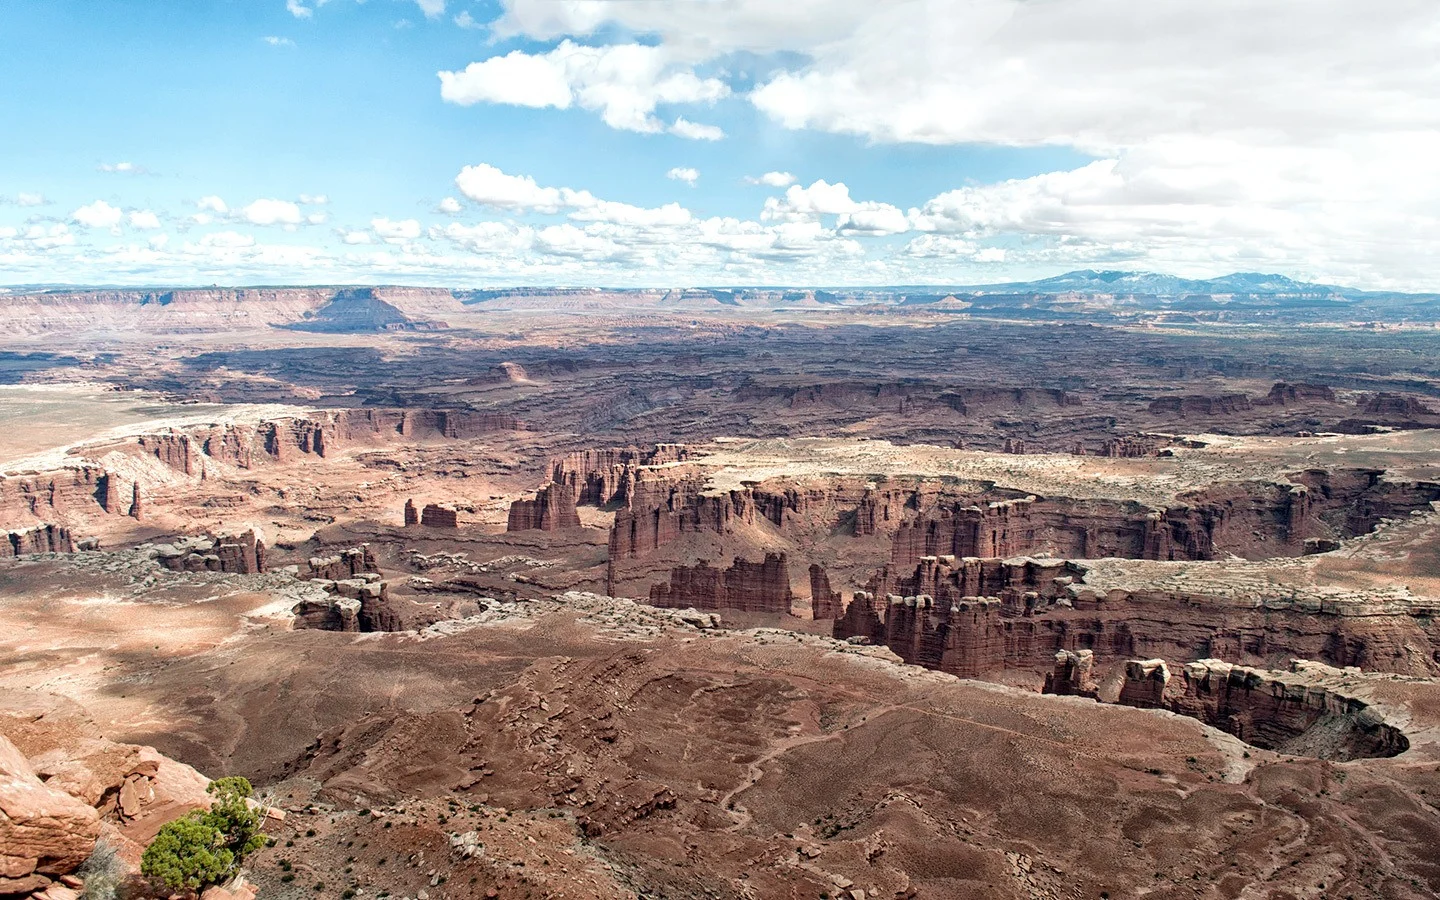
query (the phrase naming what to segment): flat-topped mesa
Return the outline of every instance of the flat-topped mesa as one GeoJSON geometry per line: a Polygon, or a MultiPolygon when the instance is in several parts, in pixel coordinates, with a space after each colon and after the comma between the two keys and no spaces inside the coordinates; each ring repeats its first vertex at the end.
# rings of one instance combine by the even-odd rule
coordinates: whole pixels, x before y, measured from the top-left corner
{"type": "Polygon", "coordinates": [[[378,573],[378,563],[367,542],[358,547],[346,549],[338,553],[322,557],[310,557],[304,576],[307,580],[328,580],[335,581],[359,577],[362,573],[378,573]]]}
{"type": "Polygon", "coordinates": [[[514,501],[510,506],[507,523],[507,532],[530,530],[552,531],[567,528],[577,528],[581,525],[572,488],[567,484],[553,483],[540,489],[535,499],[514,501]]]}
{"type": "Polygon", "coordinates": [[[1194,417],[1206,417],[1232,415],[1253,409],[1253,405],[1249,396],[1239,393],[1212,395],[1189,395],[1177,397],[1162,397],[1151,402],[1148,409],[1152,415],[1173,415],[1181,418],[1194,417]]]}
{"type": "Polygon", "coordinates": [[[251,529],[235,536],[202,536],[182,538],[171,544],[156,545],[152,551],[156,560],[161,566],[174,571],[199,572],[203,571],[242,574],[257,574],[267,571],[266,547],[256,530],[251,529]]]}
{"type": "Polygon", "coordinates": [[[649,600],[652,605],[671,608],[694,608],[703,610],[732,609],[755,613],[790,613],[792,601],[787,559],[784,553],[768,553],[762,562],[751,562],[738,557],[727,569],[712,568],[705,560],[694,566],[683,566],[672,569],[669,583],[651,586],[649,600]]]}
{"type": "Polygon", "coordinates": [[[252,424],[217,424],[165,430],[136,437],[140,448],[170,468],[188,475],[202,471],[201,457],[247,469],[264,462],[280,462],[307,455],[323,457],[343,447],[429,437],[464,439],[499,431],[519,430],[522,426],[517,418],[504,414],[459,410],[344,409],[305,416],[284,417],[252,424]]]}
{"type": "Polygon", "coordinates": [[[599,506],[628,502],[636,469],[647,466],[655,466],[684,461],[689,458],[688,448],[682,444],[655,444],[648,451],[636,448],[606,448],[573,452],[552,462],[551,481],[567,486],[574,492],[577,504],[599,506]]]}
{"type": "Polygon", "coordinates": [[[0,544],[0,558],[10,558],[39,553],[70,553],[75,551],[75,544],[69,528],[52,524],[45,524],[26,529],[4,532],[0,544]]]}
{"type": "Polygon", "coordinates": [[[1409,748],[1409,739],[1366,702],[1348,695],[1336,685],[1363,678],[1357,669],[1342,670],[1303,660],[1292,660],[1289,672],[1251,668],[1212,658],[1185,663],[1181,680],[1171,678],[1163,660],[1131,661],[1126,664],[1126,680],[1118,702],[1125,705],[1165,709],[1192,717],[1227,732],[1258,748],[1336,760],[1396,756],[1409,748]]]}
{"type": "Polygon", "coordinates": [[[1092,650],[1059,650],[1055,655],[1055,666],[1053,672],[1047,674],[1042,693],[1064,696],[1082,696],[1094,699],[1098,697],[1098,686],[1093,676],[1094,655],[1092,650]]]}
{"type": "Polygon", "coordinates": [[[450,505],[434,504],[426,504],[421,513],[419,523],[425,527],[446,528],[458,528],[458,512],[456,508],[450,505]]]}

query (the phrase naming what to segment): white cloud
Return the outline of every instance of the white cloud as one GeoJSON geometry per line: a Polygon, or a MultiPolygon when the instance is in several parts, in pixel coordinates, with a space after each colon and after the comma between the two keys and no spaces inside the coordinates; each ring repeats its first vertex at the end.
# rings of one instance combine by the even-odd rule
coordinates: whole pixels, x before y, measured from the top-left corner
{"type": "Polygon", "coordinates": [[[417,239],[421,233],[421,227],[419,221],[412,219],[395,221],[385,218],[376,218],[371,221],[371,226],[375,234],[386,242],[397,243],[417,239]]]}
{"type": "Polygon", "coordinates": [[[745,183],[753,185],[762,185],[779,188],[786,187],[795,183],[797,179],[790,172],[771,171],[765,173],[758,177],[748,176],[744,178],[745,183]]]}
{"type": "Polygon", "coordinates": [[[299,202],[306,205],[325,205],[330,202],[328,196],[323,194],[316,195],[301,193],[298,198],[299,202]]]}
{"type": "Polygon", "coordinates": [[[158,217],[154,212],[147,210],[137,210],[131,212],[128,217],[131,226],[138,229],[145,230],[155,230],[160,228],[161,224],[158,217]]]}
{"type": "Polygon", "coordinates": [[[692,122],[682,117],[677,117],[668,130],[671,134],[688,139],[694,140],[717,141],[723,139],[725,135],[724,131],[717,126],[692,122]]]}
{"type": "Polygon", "coordinates": [[[92,203],[78,208],[72,214],[72,220],[81,225],[88,228],[115,228],[124,216],[119,208],[114,207],[102,200],[98,200],[92,203]]]}
{"type": "Polygon", "coordinates": [[[286,8],[294,17],[307,19],[313,17],[313,9],[304,5],[300,0],[286,0],[286,8]]]}
{"type": "MultiPolygon", "coordinates": [[[[1346,279],[1365,285],[1433,287],[1433,235],[1440,224],[1440,172],[1434,164],[1440,127],[1440,25],[1434,4],[1415,0],[1286,0],[1258,6],[1246,0],[1218,0],[1209,4],[1114,0],[1039,3],[1022,0],[928,0],[918,3],[869,3],[858,0],[731,0],[721,3],[507,1],[496,33],[550,41],[594,40],[609,33],[641,36],[654,56],[698,72],[751,55],[774,63],[744,98],[780,126],[856,135],[868,141],[1073,148],[1102,162],[996,185],[975,185],[944,193],[906,217],[916,227],[953,235],[975,228],[987,241],[1017,236],[1025,245],[1005,247],[1007,265],[1026,260],[1058,265],[1109,258],[1208,275],[1244,266],[1286,270],[1300,277],[1346,279]]],[[[895,206],[862,203],[837,215],[837,228],[856,234],[895,233],[901,226],[895,206]]],[[[779,200],[770,221],[812,214],[779,200]]]]}
{"type": "Polygon", "coordinates": [[[233,249],[254,246],[256,242],[253,236],[243,234],[233,231],[222,231],[203,235],[199,241],[199,246],[207,248],[233,249]]]}
{"type": "Polygon", "coordinates": [[[462,212],[462,207],[459,201],[453,197],[445,197],[437,204],[436,211],[448,215],[457,215],[462,212]]]}
{"type": "Polygon", "coordinates": [[[262,39],[268,45],[276,47],[295,47],[296,45],[294,41],[288,37],[274,36],[264,36],[262,39]]]}
{"type": "Polygon", "coordinates": [[[327,220],[327,215],[324,213],[313,213],[306,215],[305,220],[306,224],[313,225],[319,225],[325,223],[327,220]]]}
{"type": "MultiPolygon", "coordinates": [[[[442,100],[464,106],[484,102],[540,108],[569,108],[572,104],[601,114],[602,121],[614,128],[656,134],[666,129],[654,113],[658,104],[712,103],[730,94],[730,87],[718,78],[702,78],[662,48],[638,44],[621,44],[598,47],[580,45],[566,39],[546,54],[529,54],[519,50],[468,65],[463,71],[439,71],[442,100]]],[[[670,128],[675,134],[713,140],[720,136],[712,126],[695,125],[681,119],[670,128]]]]}
{"type": "Polygon", "coordinates": [[[350,231],[342,233],[342,239],[345,244],[350,245],[354,245],[369,244],[373,242],[372,236],[367,231],[350,231]]]}
{"type": "Polygon", "coordinates": [[[197,207],[201,210],[224,214],[228,212],[228,207],[222,198],[210,194],[197,201],[197,207]]]}
{"type": "Polygon", "coordinates": [[[666,173],[666,177],[670,179],[682,181],[691,186],[695,185],[699,178],[700,174],[697,169],[686,167],[673,167],[666,173]]]}
{"type": "Polygon", "coordinates": [[[102,163],[97,166],[98,171],[107,173],[124,174],[148,174],[148,170],[144,167],[128,161],[124,161],[116,163],[102,163]]]}
{"type": "Polygon", "coordinates": [[[283,200],[261,198],[236,211],[238,216],[251,224],[263,226],[282,225],[298,225],[302,220],[301,211],[296,203],[283,200]]]}
{"type": "Polygon", "coordinates": [[[495,167],[483,163],[464,167],[454,181],[462,194],[475,202],[502,209],[531,210],[548,213],[558,212],[563,205],[570,205],[562,201],[561,191],[554,188],[542,188],[529,176],[508,175],[495,167]]]}
{"type": "Polygon", "coordinates": [[[435,19],[440,17],[444,14],[446,6],[446,0],[415,0],[417,5],[427,19],[435,19]]]}
{"type": "Polygon", "coordinates": [[[455,25],[463,29],[472,30],[484,28],[484,25],[473,18],[469,11],[461,11],[453,20],[455,25]]]}

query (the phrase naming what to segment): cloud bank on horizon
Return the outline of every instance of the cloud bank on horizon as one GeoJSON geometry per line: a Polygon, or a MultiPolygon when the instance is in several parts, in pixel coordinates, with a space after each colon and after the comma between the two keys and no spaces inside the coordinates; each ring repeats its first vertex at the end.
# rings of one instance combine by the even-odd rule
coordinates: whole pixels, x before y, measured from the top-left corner
{"type": "Polygon", "coordinates": [[[118,4],[106,23],[78,0],[34,1],[0,9],[10,42],[0,72],[8,78],[41,57],[26,35],[75,44],[74,73],[0,100],[0,114],[27,137],[0,151],[0,283],[394,281],[447,284],[913,284],[1019,280],[1080,267],[1154,269],[1198,278],[1247,269],[1373,288],[1440,290],[1434,263],[1440,211],[1440,5],[1430,0],[1283,0],[1259,5],[1241,0],[918,0],[879,4],[866,0],[465,0],[279,0],[245,9],[202,0],[178,23],[139,4],[118,4]],[[152,65],[112,66],[125,46],[167,45],[166,27],[189,29],[198,49],[152,65]]]}

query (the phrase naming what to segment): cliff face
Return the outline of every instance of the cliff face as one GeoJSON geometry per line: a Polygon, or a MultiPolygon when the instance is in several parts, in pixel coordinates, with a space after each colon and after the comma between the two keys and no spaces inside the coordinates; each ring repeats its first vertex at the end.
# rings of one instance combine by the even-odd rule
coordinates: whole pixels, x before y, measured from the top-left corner
{"type": "Polygon", "coordinates": [[[74,552],[74,543],[70,532],[66,527],[50,524],[46,524],[27,529],[5,532],[0,540],[0,558],[9,558],[38,553],[67,553],[74,552]]]}
{"type": "Polygon", "coordinates": [[[34,334],[50,332],[82,333],[86,331],[188,333],[291,326],[330,331],[377,331],[398,328],[443,327],[445,317],[464,310],[449,290],[417,288],[317,288],[264,288],[149,290],[94,290],[56,291],[11,295],[6,298],[7,324],[20,333],[34,334]]]}
{"type": "Polygon", "coordinates": [[[581,525],[572,488],[567,484],[551,484],[539,490],[534,500],[518,500],[513,502],[508,512],[507,531],[537,530],[550,531],[566,528],[575,528],[581,525]]]}
{"type": "Polygon", "coordinates": [[[641,467],[679,462],[688,458],[687,448],[680,444],[657,444],[647,450],[632,448],[614,448],[587,450],[570,453],[552,463],[552,483],[568,486],[574,494],[577,503],[583,505],[604,506],[628,501],[636,470],[641,467]]]}
{"type": "Polygon", "coordinates": [[[1334,669],[1299,660],[1292,663],[1292,672],[1269,671],[1231,664],[1215,658],[1186,663],[1178,685],[1162,660],[1129,661],[1120,698],[1121,704],[1150,708],[1162,708],[1198,719],[1260,748],[1340,760],[1394,756],[1409,748],[1409,741],[1399,729],[1390,724],[1364,701],[1348,696],[1310,674],[1339,675],[1334,669]]]}
{"type": "Polygon", "coordinates": [[[696,566],[681,566],[672,570],[669,583],[652,586],[649,599],[652,605],[674,608],[693,608],[705,610],[732,609],[755,613],[789,613],[792,599],[786,554],[767,554],[763,561],[757,563],[738,558],[727,569],[716,569],[703,562],[696,566]]]}
{"type": "Polygon", "coordinates": [[[1056,560],[925,557],[908,576],[897,578],[884,570],[870,582],[871,591],[857,591],[832,630],[837,638],[859,637],[890,647],[907,662],[972,678],[1011,670],[1053,675],[1055,655],[1061,651],[1091,650],[1099,670],[1136,657],[1187,661],[1211,657],[1269,665],[1298,657],[1377,671],[1428,675],[1440,669],[1440,635],[1430,634],[1428,609],[1389,608],[1381,604],[1319,605],[1242,602],[1156,590],[1103,592],[1084,584],[1085,564],[1056,560]]]}
{"type": "MultiPolygon", "coordinates": [[[[395,441],[427,438],[468,439],[496,432],[521,429],[521,423],[512,416],[459,410],[345,409],[304,417],[288,417],[252,424],[221,424],[164,430],[86,449],[96,455],[111,452],[130,453],[152,458],[172,471],[195,478],[206,478],[207,466],[221,464],[244,469],[326,456],[346,447],[380,445],[395,441]]],[[[74,526],[95,515],[127,515],[140,520],[144,515],[141,485],[94,463],[80,463],[53,471],[0,476],[0,529],[22,529],[49,522],[74,526]]]]}
{"type": "Polygon", "coordinates": [[[176,571],[206,571],[242,574],[257,574],[267,571],[266,546],[254,529],[233,536],[201,537],[184,538],[173,543],[158,545],[155,549],[155,559],[161,566],[176,571]]]}

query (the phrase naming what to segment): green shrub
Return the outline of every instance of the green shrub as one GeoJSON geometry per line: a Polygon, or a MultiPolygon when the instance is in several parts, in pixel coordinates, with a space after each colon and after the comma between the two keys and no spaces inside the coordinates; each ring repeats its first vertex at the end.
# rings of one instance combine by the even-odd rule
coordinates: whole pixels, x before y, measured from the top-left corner
{"type": "Polygon", "coordinates": [[[206,790],[214,797],[211,810],[193,813],[164,825],[142,856],[141,874],[162,880],[169,888],[196,890],[225,881],[237,874],[246,856],[265,845],[266,837],[260,832],[261,812],[245,803],[254,790],[247,779],[229,776],[212,782],[206,790]]]}

